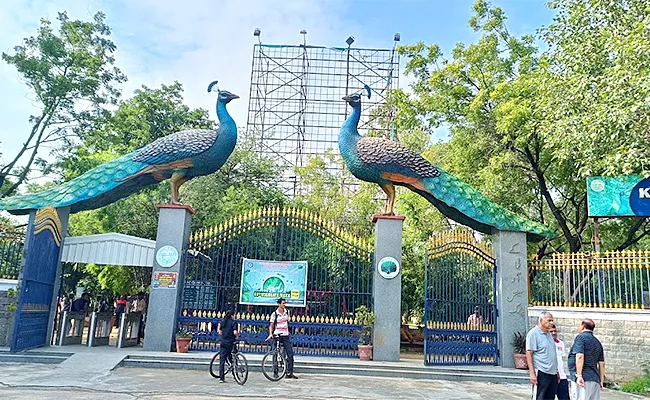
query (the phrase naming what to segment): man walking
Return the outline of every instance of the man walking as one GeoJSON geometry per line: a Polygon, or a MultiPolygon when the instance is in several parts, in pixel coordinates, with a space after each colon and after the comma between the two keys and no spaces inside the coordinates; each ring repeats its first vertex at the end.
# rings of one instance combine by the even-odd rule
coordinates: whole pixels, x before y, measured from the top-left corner
{"type": "Polygon", "coordinates": [[[581,323],[578,329],[579,334],[575,339],[570,351],[568,359],[568,365],[570,374],[572,398],[579,400],[600,400],[600,391],[604,387],[605,365],[603,348],[599,340],[592,334],[595,327],[594,321],[590,319],[585,319],[581,323]]]}
{"type": "Polygon", "coordinates": [[[526,355],[530,376],[530,382],[537,387],[536,400],[554,400],[558,383],[556,347],[553,337],[549,331],[553,321],[553,316],[547,312],[542,312],[539,317],[538,325],[529,331],[526,337],[526,355]]]}

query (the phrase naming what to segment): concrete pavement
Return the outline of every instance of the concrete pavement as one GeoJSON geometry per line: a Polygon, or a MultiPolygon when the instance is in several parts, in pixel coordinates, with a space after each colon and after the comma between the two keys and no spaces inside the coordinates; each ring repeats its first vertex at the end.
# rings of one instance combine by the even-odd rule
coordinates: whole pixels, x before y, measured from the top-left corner
{"type": "MultiPolygon", "coordinates": [[[[358,377],[308,374],[301,375],[299,380],[283,380],[279,382],[271,382],[265,379],[261,373],[251,373],[245,386],[239,386],[229,376],[227,384],[220,384],[205,371],[126,368],[100,372],[100,368],[87,368],[89,364],[80,363],[75,370],[72,366],[32,364],[7,364],[0,365],[0,399],[46,399],[115,399],[120,400],[147,399],[156,400],[179,399],[250,399],[287,398],[312,400],[321,399],[432,399],[490,399],[509,400],[530,398],[531,390],[529,385],[495,384],[480,382],[416,381],[399,378],[358,377]]],[[[622,393],[606,390],[603,394],[603,400],[621,400],[635,397],[622,393]]],[[[102,364],[102,360],[96,360],[97,365],[102,364]]]]}

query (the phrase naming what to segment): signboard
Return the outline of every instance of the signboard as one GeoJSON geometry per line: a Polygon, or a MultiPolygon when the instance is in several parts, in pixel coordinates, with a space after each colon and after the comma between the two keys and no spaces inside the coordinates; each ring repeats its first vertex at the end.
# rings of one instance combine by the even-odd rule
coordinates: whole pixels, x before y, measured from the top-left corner
{"type": "Polygon", "coordinates": [[[166,288],[172,289],[176,288],[178,275],[177,272],[167,272],[155,271],[153,274],[152,287],[153,289],[166,288]]]}
{"type": "Polygon", "coordinates": [[[391,257],[383,257],[377,264],[377,268],[379,273],[383,278],[388,279],[393,279],[399,274],[400,270],[400,264],[395,258],[391,257]]]}
{"type": "Polygon", "coordinates": [[[166,268],[173,267],[171,266],[175,265],[179,258],[179,253],[177,249],[169,245],[165,245],[160,248],[156,253],[156,261],[161,267],[166,268]]]}
{"type": "Polygon", "coordinates": [[[242,273],[239,303],[254,305],[277,305],[277,299],[281,297],[287,299],[287,306],[300,307],[306,307],[306,291],[308,266],[307,261],[273,261],[255,260],[244,258],[242,262],[242,273]]]}
{"type": "Polygon", "coordinates": [[[606,177],[587,177],[587,189],[588,211],[590,217],[619,217],[630,216],[645,217],[650,216],[650,178],[645,179],[640,176],[606,177]]]}
{"type": "Polygon", "coordinates": [[[217,290],[216,283],[210,281],[206,282],[193,280],[191,281],[186,281],[183,290],[183,301],[184,307],[192,309],[215,309],[216,307],[217,290]]]}

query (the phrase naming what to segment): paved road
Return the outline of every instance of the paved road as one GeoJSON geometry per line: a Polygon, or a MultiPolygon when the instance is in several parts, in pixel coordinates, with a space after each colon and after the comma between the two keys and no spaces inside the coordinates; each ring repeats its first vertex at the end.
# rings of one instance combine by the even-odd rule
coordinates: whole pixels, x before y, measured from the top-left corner
{"type": "MultiPolygon", "coordinates": [[[[75,400],[98,399],[132,400],[148,399],[153,400],[184,399],[249,399],[286,398],[311,400],[322,399],[332,400],[341,399],[450,399],[496,399],[500,400],[529,399],[531,394],[530,386],[466,382],[431,381],[323,375],[303,375],[297,380],[284,380],[276,383],[267,381],[259,372],[251,374],[245,386],[239,386],[230,379],[227,384],[220,384],[205,371],[129,368],[119,368],[107,373],[99,374],[86,373],[81,369],[72,374],[67,369],[64,376],[60,376],[61,366],[30,364],[0,364],[0,399],[48,400],[63,399],[75,400]]],[[[607,391],[603,395],[603,400],[618,400],[636,398],[619,392],[607,391]]]]}

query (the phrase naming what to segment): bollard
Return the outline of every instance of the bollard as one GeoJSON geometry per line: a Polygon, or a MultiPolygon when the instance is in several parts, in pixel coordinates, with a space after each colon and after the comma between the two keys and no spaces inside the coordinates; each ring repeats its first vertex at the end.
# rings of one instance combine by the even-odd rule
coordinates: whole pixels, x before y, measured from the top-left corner
{"type": "Polygon", "coordinates": [[[121,319],[119,326],[120,327],[118,335],[117,348],[130,347],[138,345],[138,339],[140,324],[142,313],[140,312],[133,312],[131,313],[123,313],[121,319]]]}
{"type": "Polygon", "coordinates": [[[93,312],[91,316],[90,326],[88,331],[87,342],[87,346],[90,347],[100,346],[109,344],[110,336],[112,328],[111,322],[113,314],[112,312],[93,312]]]}
{"type": "Polygon", "coordinates": [[[81,344],[82,342],[83,331],[85,319],[85,312],[77,312],[63,311],[61,318],[61,322],[59,332],[58,346],[74,344],[81,344]]]}

